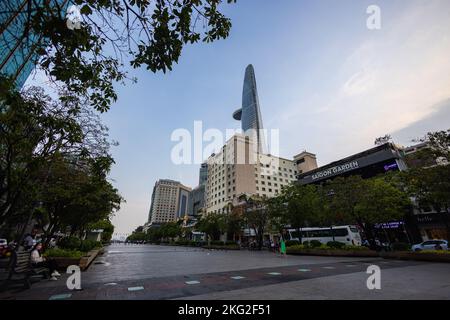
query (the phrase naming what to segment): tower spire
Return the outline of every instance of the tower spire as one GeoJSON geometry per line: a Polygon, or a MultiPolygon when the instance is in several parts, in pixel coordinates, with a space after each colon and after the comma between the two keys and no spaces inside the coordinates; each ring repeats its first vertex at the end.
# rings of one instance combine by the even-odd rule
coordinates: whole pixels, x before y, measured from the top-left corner
{"type": "Polygon", "coordinates": [[[257,149],[259,153],[265,153],[265,144],[263,132],[263,126],[257,90],[256,79],[254,69],[252,64],[249,64],[246,69],[243,86],[242,101],[242,107],[233,113],[233,118],[241,121],[241,127],[245,134],[251,134],[256,141],[257,145],[257,149]]]}

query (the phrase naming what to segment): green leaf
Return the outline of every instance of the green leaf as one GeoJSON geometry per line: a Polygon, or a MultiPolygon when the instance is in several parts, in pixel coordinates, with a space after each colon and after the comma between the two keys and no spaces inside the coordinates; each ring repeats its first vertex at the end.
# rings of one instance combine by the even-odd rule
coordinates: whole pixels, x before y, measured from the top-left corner
{"type": "Polygon", "coordinates": [[[85,5],[81,8],[80,13],[84,15],[88,15],[92,14],[92,10],[91,9],[88,5],[85,5]]]}

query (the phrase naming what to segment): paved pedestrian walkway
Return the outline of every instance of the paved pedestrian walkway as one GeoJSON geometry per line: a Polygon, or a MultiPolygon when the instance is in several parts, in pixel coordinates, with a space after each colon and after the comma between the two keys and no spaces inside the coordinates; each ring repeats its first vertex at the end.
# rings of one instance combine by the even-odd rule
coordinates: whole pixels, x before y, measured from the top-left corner
{"type": "MultiPolygon", "coordinates": [[[[229,251],[213,251],[195,248],[160,246],[115,246],[107,247],[105,255],[97,258],[88,271],[82,273],[82,291],[71,291],[67,289],[66,280],[68,275],[64,274],[59,281],[39,281],[30,290],[20,291],[10,290],[6,293],[0,294],[0,298],[21,299],[68,299],[72,300],[85,299],[234,299],[275,299],[283,297],[287,299],[308,299],[307,283],[318,281],[326,289],[328,280],[331,284],[338,277],[349,277],[355,279],[353,286],[369,291],[365,286],[367,266],[374,264],[380,266],[383,274],[397,270],[407,270],[414,267],[420,273],[421,268],[437,265],[420,262],[391,260],[385,260],[378,258],[351,258],[292,256],[283,257],[267,252],[229,251]],[[297,292],[296,287],[305,289],[297,292]]],[[[344,287],[353,285],[337,281],[338,287],[330,290],[330,297],[339,298],[335,293],[339,291],[339,286],[344,287]]],[[[311,297],[326,297],[323,292],[317,295],[317,290],[312,284],[311,297]]],[[[449,277],[443,276],[442,280],[449,281],[449,277]]],[[[423,273],[424,283],[428,274],[423,273]]],[[[356,299],[362,296],[349,295],[356,299]]],[[[422,279],[415,279],[420,283],[422,279]]]]}

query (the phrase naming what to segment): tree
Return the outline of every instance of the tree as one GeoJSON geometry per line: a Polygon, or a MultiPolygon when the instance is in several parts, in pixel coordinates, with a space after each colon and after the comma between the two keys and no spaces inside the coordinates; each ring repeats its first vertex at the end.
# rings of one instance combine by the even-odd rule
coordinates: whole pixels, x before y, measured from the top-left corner
{"type": "Polygon", "coordinates": [[[321,199],[317,191],[317,187],[313,185],[302,185],[294,184],[283,188],[280,196],[282,205],[284,209],[279,210],[283,221],[291,226],[292,228],[297,229],[299,236],[299,240],[302,241],[300,229],[306,226],[308,222],[312,222],[321,213],[321,199]]]}
{"type": "Polygon", "coordinates": [[[446,131],[442,131],[430,132],[426,134],[426,136],[420,139],[412,140],[415,142],[419,141],[426,144],[426,148],[421,148],[415,152],[405,155],[405,160],[409,168],[413,168],[432,167],[436,165],[445,165],[449,163],[450,159],[450,128],[446,131]]]}
{"type": "Polygon", "coordinates": [[[36,198],[33,192],[37,192],[36,187],[45,180],[47,172],[45,170],[57,155],[70,153],[77,156],[89,154],[90,150],[85,139],[89,134],[85,132],[80,120],[83,116],[83,110],[76,100],[68,100],[63,103],[56,103],[40,89],[34,87],[22,93],[15,91],[10,80],[2,78],[0,94],[0,197],[0,227],[12,213],[20,211],[17,207],[21,205],[19,199],[24,199],[24,190],[28,193],[30,199],[36,198]]]}
{"type": "MultiPolygon", "coordinates": [[[[60,158],[52,163],[46,183],[38,195],[41,202],[41,206],[48,220],[47,227],[43,229],[49,238],[56,231],[70,227],[71,233],[74,234],[78,232],[80,236],[86,231],[90,230],[89,224],[104,220],[109,220],[110,216],[121,207],[120,205],[123,200],[116,189],[106,180],[106,173],[98,172],[97,163],[81,165],[72,159],[60,158]]],[[[109,170],[109,167],[104,170],[109,170]]]]}
{"type": "Polygon", "coordinates": [[[286,213],[285,214],[286,208],[285,200],[282,196],[279,196],[266,199],[266,208],[269,217],[268,226],[271,232],[276,233],[281,233],[286,226],[287,222],[285,217],[286,213]]]}
{"type": "Polygon", "coordinates": [[[245,212],[244,215],[244,223],[248,226],[255,231],[258,247],[259,250],[261,250],[263,245],[263,240],[264,234],[270,220],[270,213],[267,209],[266,198],[261,198],[257,196],[250,196],[252,197],[243,196],[245,212]]]}
{"type": "Polygon", "coordinates": [[[391,135],[387,134],[381,137],[376,138],[374,142],[375,145],[378,146],[385,144],[392,141],[392,139],[391,135]]]}
{"type": "MultiPolygon", "coordinates": [[[[36,62],[55,84],[75,94],[86,96],[92,106],[101,111],[107,111],[112,103],[118,98],[113,85],[117,82],[122,82],[129,77],[123,69],[125,56],[131,56],[130,65],[135,68],[145,67],[153,72],[171,70],[174,62],[178,62],[183,48],[187,44],[192,44],[199,41],[210,42],[228,37],[231,27],[231,21],[218,10],[223,0],[157,0],[153,1],[117,0],[94,1],[90,0],[74,0],[69,2],[78,6],[81,17],[80,28],[68,28],[65,15],[68,5],[66,0],[62,6],[59,1],[43,1],[27,0],[21,2],[13,1],[5,2],[4,10],[0,14],[11,16],[21,16],[21,27],[13,29],[8,33],[9,37],[15,37],[15,43],[26,43],[21,49],[28,55],[41,57],[36,62]],[[37,39],[32,43],[23,39],[37,39]]],[[[228,4],[236,0],[226,0],[228,4]]]]}
{"type": "Polygon", "coordinates": [[[430,145],[434,155],[435,155],[435,158],[444,157],[448,161],[450,161],[450,129],[445,131],[429,132],[424,139],[420,140],[423,142],[428,142],[430,145]]]}
{"type": "Polygon", "coordinates": [[[155,243],[161,241],[162,236],[160,231],[159,228],[153,227],[151,228],[149,228],[146,234],[146,236],[145,240],[155,243]]]}
{"type": "Polygon", "coordinates": [[[122,199],[115,188],[107,180],[107,175],[114,161],[108,152],[112,144],[108,140],[107,128],[101,124],[97,116],[75,97],[66,94],[66,101],[54,101],[39,88],[33,87],[21,93],[15,91],[10,79],[0,85],[3,89],[0,94],[0,228],[4,229],[15,224],[28,225],[33,217],[39,219],[43,226],[48,225],[44,231],[50,235],[59,228],[70,225],[73,230],[82,231],[89,223],[104,219],[118,208],[122,199]]]}
{"type": "Polygon", "coordinates": [[[141,241],[145,241],[146,239],[146,234],[143,232],[138,232],[134,231],[131,235],[127,237],[126,241],[130,242],[141,241]]]}
{"type": "Polygon", "coordinates": [[[233,241],[236,241],[237,236],[239,238],[241,233],[244,226],[244,221],[240,212],[236,211],[237,210],[232,210],[231,213],[225,215],[224,217],[226,226],[225,225],[225,229],[228,235],[229,238],[231,234],[231,236],[233,241]]]}
{"type": "Polygon", "coordinates": [[[102,235],[102,241],[105,242],[109,242],[111,239],[114,232],[114,226],[111,222],[109,218],[101,220],[100,220],[96,222],[92,223],[89,224],[87,228],[89,231],[92,230],[103,230],[102,235]]]}
{"type": "Polygon", "coordinates": [[[450,234],[450,227],[447,215],[450,209],[450,165],[443,165],[426,168],[420,168],[412,169],[406,172],[402,173],[402,178],[406,185],[406,189],[409,195],[417,201],[420,208],[433,208],[439,215],[449,234],[450,234]]]}
{"type": "Polygon", "coordinates": [[[388,183],[383,178],[371,178],[373,179],[364,180],[363,184],[367,190],[359,201],[355,209],[355,214],[356,220],[364,221],[365,225],[373,226],[375,223],[388,222],[395,220],[402,219],[409,210],[411,205],[410,200],[405,192],[388,183]]]}
{"type": "Polygon", "coordinates": [[[325,186],[319,185],[316,190],[317,194],[320,199],[317,205],[318,205],[316,214],[310,217],[312,224],[320,226],[326,226],[330,228],[330,232],[334,242],[335,238],[335,234],[333,231],[333,225],[341,225],[345,223],[345,216],[341,213],[337,212],[333,207],[331,199],[333,195],[333,190],[325,186]]]}
{"type": "Polygon", "coordinates": [[[161,225],[159,229],[159,233],[162,238],[168,238],[172,239],[176,237],[181,236],[182,232],[181,227],[178,222],[169,222],[161,225]]]}
{"type": "Polygon", "coordinates": [[[225,228],[226,224],[225,225],[224,215],[214,213],[210,213],[202,216],[199,220],[196,225],[196,229],[201,232],[203,232],[207,235],[209,240],[219,240],[222,232],[225,228]]]}
{"type": "Polygon", "coordinates": [[[406,193],[401,190],[394,185],[389,183],[381,177],[363,180],[360,176],[351,176],[347,178],[339,177],[330,182],[327,186],[328,192],[330,196],[330,209],[335,211],[342,218],[341,220],[350,224],[355,223],[362,228],[372,247],[375,247],[373,228],[375,223],[383,223],[402,218],[408,211],[410,205],[410,201],[406,193]]]}

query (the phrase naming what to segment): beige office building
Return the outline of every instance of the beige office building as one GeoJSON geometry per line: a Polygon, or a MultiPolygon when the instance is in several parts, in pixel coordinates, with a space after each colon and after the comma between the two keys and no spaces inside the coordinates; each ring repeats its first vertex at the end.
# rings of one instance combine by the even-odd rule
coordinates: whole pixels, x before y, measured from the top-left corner
{"type": "Polygon", "coordinates": [[[162,179],[157,181],[154,187],[152,195],[152,201],[148,220],[150,224],[159,224],[167,222],[176,221],[188,214],[188,209],[189,193],[191,192],[191,188],[184,186],[180,182],[166,179],[162,179]]]}
{"type": "Polygon", "coordinates": [[[220,153],[211,155],[208,160],[208,176],[206,190],[206,213],[222,213],[226,212],[228,204],[236,200],[238,196],[245,194],[248,196],[255,195],[268,198],[276,196],[281,192],[282,187],[290,184],[297,180],[296,175],[313,169],[317,168],[316,158],[314,154],[304,152],[298,155],[292,160],[276,157],[271,155],[258,153],[254,145],[248,136],[237,134],[232,137],[223,147],[220,153]]]}

